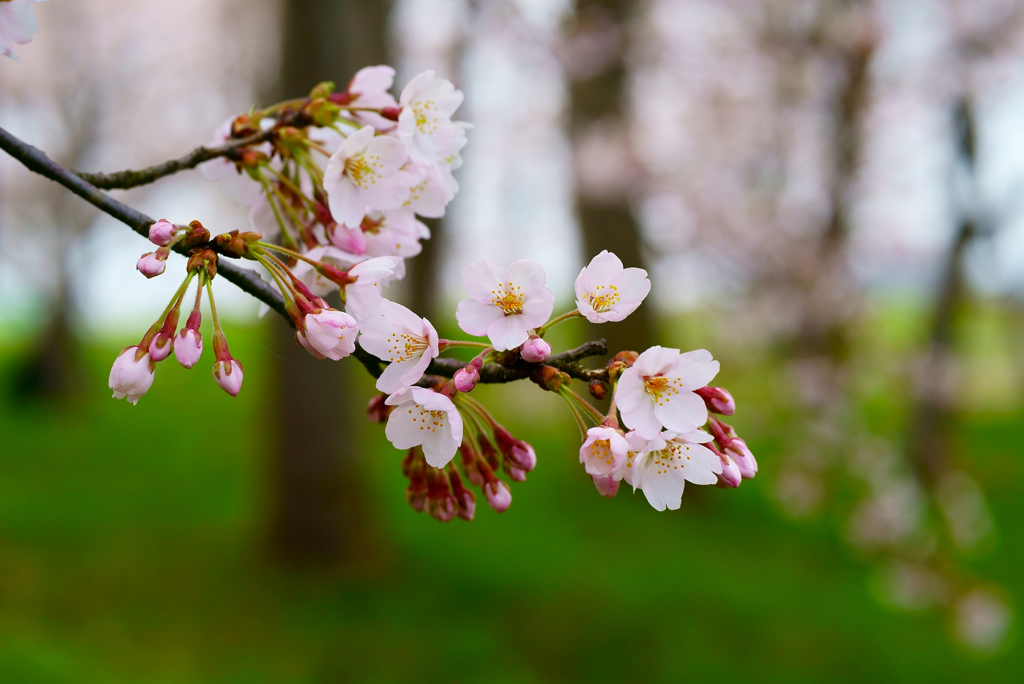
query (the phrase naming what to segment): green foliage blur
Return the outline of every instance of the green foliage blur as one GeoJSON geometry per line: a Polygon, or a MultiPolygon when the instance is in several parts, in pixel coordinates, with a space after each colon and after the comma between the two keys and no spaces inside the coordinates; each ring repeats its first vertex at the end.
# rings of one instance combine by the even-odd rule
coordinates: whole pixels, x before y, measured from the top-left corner
{"type": "MultiPolygon", "coordinates": [[[[1017,649],[983,660],[956,646],[939,611],[905,612],[885,605],[872,590],[872,567],[842,540],[841,521],[827,513],[809,521],[786,520],[772,500],[773,465],[787,450],[785,397],[771,366],[725,361],[719,382],[733,391],[740,409],[734,422],[760,459],[760,475],[734,492],[689,486],[678,512],[659,513],[625,487],[613,501],[600,498],[578,464],[578,434],[557,398],[525,385],[503,391],[482,387],[479,395],[516,434],[534,443],[540,463],[527,482],[513,486],[513,506],[499,517],[481,501],[475,522],[442,524],[409,508],[404,502],[401,457],[385,440],[381,426],[360,425],[372,514],[372,543],[364,556],[335,571],[301,572],[274,561],[266,549],[269,498],[268,443],[269,341],[263,328],[229,330],[232,352],[246,364],[245,386],[238,400],[223,394],[209,378],[208,356],[191,372],[169,362],[160,365],[153,389],[135,407],[110,399],[105,376],[124,339],[94,344],[84,349],[86,378],[77,399],[57,406],[3,399],[0,449],[0,682],[708,682],[967,682],[1024,682],[1024,652],[1017,649]]],[[[959,455],[988,493],[1000,531],[998,549],[975,563],[978,572],[1024,597],[1024,498],[1020,494],[1024,429],[1018,409],[964,414],[959,455]]],[[[899,409],[878,386],[864,401],[865,416],[882,431],[899,429],[899,409]]],[[[873,344],[912,345],[917,334],[900,319],[883,333],[873,328],[873,344]]],[[[8,346],[0,356],[5,386],[24,347],[8,346]]],[[[368,377],[361,395],[372,396],[368,377]]]]}

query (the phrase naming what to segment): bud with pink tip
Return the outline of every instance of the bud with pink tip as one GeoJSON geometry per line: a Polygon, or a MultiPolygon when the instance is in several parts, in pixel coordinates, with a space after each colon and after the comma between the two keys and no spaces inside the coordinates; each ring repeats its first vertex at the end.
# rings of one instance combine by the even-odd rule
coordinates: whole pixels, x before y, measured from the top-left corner
{"type": "Polygon", "coordinates": [[[500,480],[495,479],[486,483],[483,490],[489,504],[497,513],[501,513],[508,509],[511,503],[512,495],[510,490],[507,484],[500,480]]]}
{"type": "Polygon", "coordinates": [[[705,386],[693,391],[704,400],[709,410],[720,415],[733,415],[735,411],[735,403],[733,398],[729,392],[723,388],[717,387],[705,386]]]}
{"type": "Polygon", "coordinates": [[[455,387],[459,392],[471,392],[479,381],[479,372],[474,366],[466,366],[456,372],[453,379],[455,387]]]}
{"type": "Polygon", "coordinates": [[[148,353],[142,350],[137,345],[127,348],[118,356],[113,365],[109,376],[108,385],[113,392],[113,398],[118,399],[125,398],[134,405],[151,387],[154,379],[155,365],[148,353]]]}
{"type": "Polygon", "coordinates": [[[233,397],[237,397],[240,391],[243,379],[243,370],[241,364],[236,360],[232,358],[225,360],[217,360],[214,365],[213,370],[213,374],[216,382],[223,390],[233,397]]]}
{"type": "Polygon", "coordinates": [[[521,357],[526,361],[532,363],[539,363],[544,361],[550,356],[552,349],[551,345],[541,338],[534,335],[522,346],[520,353],[521,357]]]}
{"type": "Polygon", "coordinates": [[[141,256],[137,263],[137,268],[145,277],[150,278],[157,276],[163,273],[166,266],[166,262],[169,252],[164,246],[153,252],[149,252],[141,256]]]}
{"type": "Polygon", "coordinates": [[[529,473],[536,467],[537,459],[534,449],[531,445],[523,440],[514,438],[505,428],[499,425],[494,425],[494,435],[498,446],[505,458],[510,461],[512,466],[529,473]]]}
{"type": "Polygon", "coordinates": [[[187,369],[191,369],[201,357],[203,349],[203,339],[199,330],[201,323],[201,313],[198,304],[198,294],[197,302],[185,325],[175,338],[174,345],[175,356],[179,363],[187,369]]]}
{"type": "Polygon", "coordinates": [[[164,219],[161,219],[150,226],[148,236],[150,241],[157,246],[164,247],[170,245],[178,231],[178,227],[164,219]]]}
{"type": "Polygon", "coordinates": [[[455,518],[459,512],[458,502],[451,488],[450,482],[445,470],[429,467],[425,469],[427,484],[426,510],[428,514],[442,522],[449,522],[455,518]]]}
{"type": "Polygon", "coordinates": [[[464,486],[457,470],[453,467],[449,465],[449,477],[453,494],[458,506],[458,517],[469,522],[473,519],[475,514],[476,500],[475,494],[464,486]]]}
{"type": "Polygon", "coordinates": [[[356,319],[347,313],[330,308],[314,310],[305,316],[302,325],[303,329],[296,333],[301,345],[317,357],[339,360],[351,354],[355,348],[355,340],[359,329],[356,319]]]}
{"type": "Polygon", "coordinates": [[[758,470],[756,459],[746,444],[745,441],[739,438],[733,438],[726,443],[724,451],[729,456],[735,461],[742,475],[743,479],[750,479],[754,478],[758,470]]]}
{"type": "Polygon", "coordinates": [[[481,473],[480,467],[478,464],[478,454],[468,440],[464,440],[460,448],[463,468],[467,478],[472,484],[478,487],[482,487],[485,481],[481,473]]]}
{"type": "Polygon", "coordinates": [[[615,497],[619,489],[620,481],[615,479],[611,474],[602,476],[596,475],[591,476],[595,486],[599,494],[604,497],[611,498],[615,497]]]}
{"type": "Polygon", "coordinates": [[[173,349],[172,338],[161,330],[154,337],[149,346],[148,353],[154,362],[160,362],[167,358],[173,349]]]}
{"type": "Polygon", "coordinates": [[[743,478],[740,469],[736,463],[729,455],[718,453],[722,463],[722,473],[717,475],[718,479],[717,486],[721,488],[735,488],[740,486],[743,478]]]}
{"type": "Polygon", "coordinates": [[[513,481],[519,482],[523,482],[527,479],[525,471],[506,460],[503,465],[505,471],[513,481]]]}

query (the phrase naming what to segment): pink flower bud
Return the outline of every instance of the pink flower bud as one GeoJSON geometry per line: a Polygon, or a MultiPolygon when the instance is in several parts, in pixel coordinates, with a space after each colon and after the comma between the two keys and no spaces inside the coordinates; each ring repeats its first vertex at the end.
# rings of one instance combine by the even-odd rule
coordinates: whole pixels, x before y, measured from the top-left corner
{"type": "Polygon", "coordinates": [[[533,336],[522,346],[520,353],[521,357],[526,361],[532,363],[537,363],[542,362],[548,358],[552,350],[551,345],[539,337],[533,336]]]}
{"type": "MultiPolygon", "coordinates": [[[[357,320],[347,313],[332,309],[320,309],[306,315],[303,322],[305,329],[305,341],[308,345],[307,350],[316,355],[334,360],[339,360],[351,354],[355,348],[355,341],[358,330],[357,320]]],[[[300,345],[304,340],[300,338],[300,345]]]]}
{"type": "Polygon", "coordinates": [[[379,394],[371,399],[367,407],[367,414],[369,421],[377,423],[386,423],[393,407],[385,404],[388,397],[386,394],[379,394]]]}
{"type": "Polygon", "coordinates": [[[610,474],[604,476],[592,475],[593,482],[600,495],[609,498],[615,497],[619,488],[620,482],[616,480],[610,474]]]}
{"type": "Polygon", "coordinates": [[[174,346],[174,353],[177,360],[182,366],[188,369],[192,368],[198,361],[202,355],[203,347],[202,334],[198,331],[186,327],[181,330],[175,339],[174,346]]]}
{"type": "Polygon", "coordinates": [[[717,486],[721,488],[734,488],[739,487],[743,479],[739,468],[734,460],[729,456],[724,454],[720,454],[723,470],[718,476],[717,486]]]}
{"type": "Polygon", "coordinates": [[[156,252],[150,252],[141,256],[137,263],[137,268],[145,277],[150,278],[160,275],[165,271],[167,254],[162,254],[159,250],[156,252]]]}
{"type": "Polygon", "coordinates": [[[453,494],[449,493],[441,498],[433,498],[429,493],[426,502],[426,510],[429,515],[442,522],[449,522],[455,518],[459,512],[459,506],[453,494]]]}
{"type": "Polygon", "coordinates": [[[178,230],[176,226],[163,218],[150,226],[149,233],[149,238],[152,243],[158,246],[164,247],[170,245],[178,230]]]}
{"type": "Polygon", "coordinates": [[[216,382],[223,390],[233,397],[237,397],[241,387],[243,379],[243,370],[241,364],[233,358],[223,360],[218,360],[213,367],[213,374],[216,382]]]}
{"type": "Polygon", "coordinates": [[[739,438],[733,438],[725,445],[725,453],[735,461],[744,479],[750,479],[754,478],[758,470],[757,462],[754,456],[743,440],[739,438]]]}
{"type": "Polygon", "coordinates": [[[723,388],[706,386],[700,388],[695,391],[705,402],[709,410],[720,415],[733,415],[735,411],[735,403],[730,393],[723,388]]]}
{"type": "Polygon", "coordinates": [[[460,392],[469,392],[474,389],[479,380],[479,372],[475,367],[467,366],[457,371],[454,376],[454,382],[456,389],[460,392]]]}
{"type": "Polygon", "coordinates": [[[159,362],[167,358],[170,354],[172,350],[172,338],[161,331],[152,340],[149,347],[149,354],[153,361],[159,362]]]}
{"type": "Polygon", "coordinates": [[[149,390],[153,383],[156,364],[152,362],[148,353],[142,354],[140,359],[138,354],[139,350],[138,345],[127,348],[118,356],[113,365],[109,376],[108,385],[113,392],[113,398],[118,399],[126,398],[133,405],[137,404],[139,398],[149,390]]]}
{"type": "Polygon", "coordinates": [[[526,474],[524,470],[506,461],[505,466],[505,470],[511,479],[518,482],[522,482],[526,481],[526,474]]]}
{"type": "Polygon", "coordinates": [[[523,440],[514,438],[504,427],[496,424],[494,434],[499,448],[507,460],[514,466],[525,472],[531,472],[536,466],[537,460],[535,452],[532,446],[523,440]]]}
{"type": "Polygon", "coordinates": [[[496,512],[501,513],[508,509],[511,503],[512,495],[510,490],[507,484],[500,480],[496,479],[485,484],[484,489],[484,493],[487,499],[488,503],[496,512]]]}

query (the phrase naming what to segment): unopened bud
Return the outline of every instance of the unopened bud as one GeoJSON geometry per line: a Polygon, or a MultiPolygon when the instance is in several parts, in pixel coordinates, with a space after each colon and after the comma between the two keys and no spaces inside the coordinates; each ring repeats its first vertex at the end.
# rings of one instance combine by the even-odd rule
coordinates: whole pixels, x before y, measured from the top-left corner
{"type": "Polygon", "coordinates": [[[172,338],[161,331],[157,333],[151,342],[148,350],[150,356],[155,362],[159,362],[167,358],[170,354],[173,347],[172,342],[172,338]]]}
{"type": "Polygon", "coordinates": [[[608,389],[608,385],[604,382],[597,379],[592,379],[588,385],[588,391],[595,399],[602,400],[607,397],[608,389]]]}
{"type": "Polygon", "coordinates": [[[166,267],[166,261],[168,253],[165,247],[161,247],[155,252],[149,252],[142,255],[137,263],[137,269],[147,278],[153,278],[163,273],[166,267]]]}
{"type": "Polygon", "coordinates": [[[213,367],[213,374],[216,382],[223,390],[233,397],[237,397],[240,391],[243,379],[243,370],[241,364],[233,358],[225,360],[218,360],[213,367]]]}
{"type": "Polygon", "coordinates": [[[166,247],[171,243],[178,230],[177,226],[163,219],[161,219],[150,226],[148,236],[150,241],[157,246],[166,247]]]}
{"type": "Polygon", "coordinates": [[[309,99],[327,98],[335,91],[335,83],[331,81],[322,81],[315,86],[310,92],[309,99]]]}
{"type": "Polygon", "coordinates": [[[526,473],[524,470],[514,465],[507,460],[504,464],[504,469],[511,479],[517,482],[525,482],[527,478],[526,473]]]}
{"type": "Polygon", "coordinates": [[[739,438],[733,438],[724,445],[724,452],[735,461],[744,479],[750,479],[754,478],[758,470],[756,459],[745,442],[745,441],[739,438]]]}
{"type": "Polygon", "coordinates": [[[532,363],[538,363],[542,362],[548,358],[552,350],[551,345],[538,336],[532,336],[522,347],[520,351],[521,358],[526,361],[532,363]]]}
{"type": "Polygon", "coordinates": [[[635,363],[639,356],[638,352],[632,351],[620,351],[611,358],[608,363],[610,365],[614,363],[624,363],[627,367],[631,367],[635,363]]]}
{"type": "Polygon", "coordinates": [[[734,488],[739,487],[743,479],[740,469],[734,460],[729,455],[723,454],[719,454],[722,464],[722,473],[718,474],[718,479],[717,486],[721,488],[734,488]]]}
{"type": "Polygon", "coordinates": [[[401,113],[401,108],[397,107],[385,107],[380,110],[380,114],[383,118],[394,121],[398,121],[399,117],[401,113]]]}
{"type": "Polygon", "coordinates": [[[475,494],[464,486],[457,470],[453,467],[449,465],[449,476],[451,487],[458,509],[458,517],[467,521],[471,521],[475,515],[476,499],[475,494]]]}
{"type": "Polygon", "coordinates": [[[534,449],[530,444],[523,440],[514,438],[504,427],[497,425],[494,429],[495,439],[502,453],[512,466],[528,473],[536,468],[537,458],[534,449]]]}
{"type": "Polygon", "coordinates": [[[533,382],[542,388],[548,391],[557,392],[561,389],[563,385],[567,385],[571,382],[571,378],[566,374],[551,366],[543,365],[533,371],[530,377],[533,382]]]}
{"type": "Polygon", "coordinates": [[[507,484],[500,480],[496,479],[485,484],[483,490],[489,504],[497,513],[501,513],[508,509],[511,503],[512,495],[510,490],[507,484]]]}
{"type": "Polygon", "coordinates": [[[620,482],[610,474],[601,476],[597,475],[591,476],[595,486],[599,494],[604,497],[611,498],[615,497],[619,488],[620,482]]]}
{"type": "Polygon", "coordinates": [[[454,376],[454,384],[456,389],[460,392],[471,392],[479,381],[479,372],[474,366],[467,366],[457,371],[454,376]]]}
{"type": "Polygon", "coordinates": [[[194,220],[189,223],[189,227],[181,243],[185,249],[192,249],[202,245],[209,241],[210,237],[209,231],[197,220],[194,220]]]}
{"type": "Polygon", "coordinates": [[[208,248],[193,249],[188,258],[187,267],[188,271],[205,271],[210,278],[216,277],[217,270],[218,256],[214,251],[208,248]]]}
{"type": "Polygon", "coordinates": [[[113,398],[118,399],[126,398],[133,405],[152,387],[155,371],[155,365],[151,360],[147,352],[142,352],[136,345],[127,348],[118,356],[113,365],[109,376],[108,385],[113,392],[113,398]]]}
{"type": "Polygon", "coordinates": [[[323,98],[313,100],[306,106],[305,110],[316,126],[325,127],[332,125],[336,121],[341,110],[339,106],[323,98]]]}
{"type": "Polygon", "coordinates": [[[187,369],[191,369],[198,361],[202,355],[203,347],[202,334],[198,331],[187,327],[182,329],[176,337],[173,345],[175,357],[181,365],[187,369]]]}
{"type": "Polygon", "coordinates": [[[735,411],[735,403],[730,393],[723,388],[706,386],[696,389],[695,393],[701,397],[705,402],[709,410],[720,415],[733,415],[735,411]]]}

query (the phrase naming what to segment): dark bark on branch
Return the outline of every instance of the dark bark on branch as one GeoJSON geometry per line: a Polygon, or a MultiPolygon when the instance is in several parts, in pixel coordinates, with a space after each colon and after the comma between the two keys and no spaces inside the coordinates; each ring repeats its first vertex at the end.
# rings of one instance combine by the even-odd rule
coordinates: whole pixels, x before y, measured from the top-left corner
{"type": "MultiPolygon", "coordinates": [[[[106,194],[74,173],[56,163],[40,150],[22,141],[0,127],[0,147],[30,170],[51,179],[87,201],[105,213],[127,225],[140,235],[146,237],[154,219],[106,194]]],[[[225,259],[220,259],[217,274],[270,307],[290,322],[281,294],[255,271],[241,267],[225,259]]],[[[584,358],[607,354],[607,347],[604,340],[586,343],[576,348],[552,356],[545,363],[583,381],[603,377],[604,371],[584,368],[577,362],[584,358]]],[[[537,365],[521,362],[511,368],[488,363],[482,368],[480,381],[486,383],[505,383],[527,378],[537,365]]],[[[450,377],[466,364],[458,359],[434,359],[427,372],[434,375],[450,377]]],[[[374,378],[381,374],[383,362],[357,346],[353,355],[374,378]]]]}
{"type": "Polygon", "coordinates": [[[218,147],[198,147],[183,157],[138,170],[128,170],[106,173],[98,173],[73,170],[72,173],[99,189],[127,189],[149,184],[167,176],[175,174],[181,171],[191,169],[205,162],[216,158],[230,156],[238,149],[266,142],[273,136],[273,131],[266,131],[246,138],[232,141],[218,147]]]}

